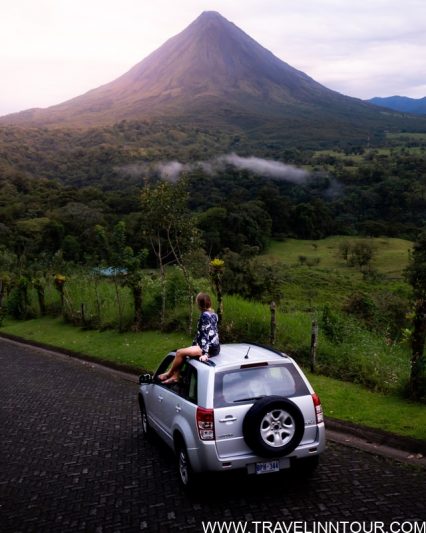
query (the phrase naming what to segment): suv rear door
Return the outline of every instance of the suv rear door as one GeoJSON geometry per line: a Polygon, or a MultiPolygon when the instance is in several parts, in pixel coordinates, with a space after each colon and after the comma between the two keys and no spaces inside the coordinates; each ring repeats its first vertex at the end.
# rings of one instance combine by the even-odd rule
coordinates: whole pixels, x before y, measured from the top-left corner
{"type": "MultiPolygon", "coordinates": [[[[313,403],[307,386],[296,369],[290,362],[278,364],[259,363],[254,365],[244,365],[236,369],[216,373],[215,382],[214,413],[215,418],[216,444],[217,451],[220,458],[230,458],[249,453],[253,453],[244,440],[243,431],[243,423],[245,416],[256,400],[269,396],[279,396],[292,399],[297,405],[303,397],[308,397],[313,408],[313,403]]],[[[304,399],[301,404],[305,404],[304,399]]]]}

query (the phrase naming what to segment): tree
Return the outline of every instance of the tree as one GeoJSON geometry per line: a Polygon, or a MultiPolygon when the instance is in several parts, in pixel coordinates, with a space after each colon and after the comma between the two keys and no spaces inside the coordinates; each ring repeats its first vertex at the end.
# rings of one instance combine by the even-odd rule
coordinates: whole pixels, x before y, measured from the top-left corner
{"type": "Polygon", "coordinates": [[[407,278],[413,289],[414,301],[414,314],[413,329],[411,339],[411,346],[412,352],[410,377],[409,386],[409,394],[412,399],[426,399],[426,359],[424,354],[426,337],[426,232],[422,232],[414,246],[410,262],[405,272],[407,278]]]}
{"type": "Polygon", "coordinates": [[[360,240],[356,242],[342,241],[339,245],[339,255],[346,261],[348,265],[358,267],[362,272],[364,268],[370,269],[372,261],[376,252],[376,250],[373,244],[364,240],[360,240]]]}
{"type": "Polygon", "coordinates": [[[351,244],[348,241],[344,240],[346,241],[341,241],[339,244],[339,254],[346,262],[348,261],[351,248],[351,244]]]}
{"type": "Polygon", "coordinates": [[[281,264],[277,263],[265,263],[263,257],[256,257],[257,249],[255,248],[245,247],[240,254],[226,249],[224,256],[224,261],[226,265],[226,269],[223,274],[223,289],[225,293],[232,294],[238,294],[246,298],[255,299],[267,303],[273,301],[277,303],[281,301],[283,294],[282,290],[284,278],[284,270],[281,264]]]}
{"type": "Polygon", "coordinates": [[[222,281],[224,268],[225,264],[224,261],[218,258],[214,258],[210,263],[210,275],[214,288],[217,298],[218,303],[217,312],[218,318],[219,324],[223,317],[223,300],[222,281]]]}
{"type": "Polygon", "coordinates": [[[293,209],[292,216],[292,228],[294,233],[298,236],[304,239],[318,239],[324,237],[332,232],[333,222],[331,212],[325,203],[319,199],[315,199],[310,203],[300,203],[293,209]]]}
{"type": "Polygon", "coordinates": [[[193,295],[193,285],[191,273],[185,257],[200,245],[199,233],[195,225],[195,219],[188,207],[188,194],[185,180],[181,178],[177,183],[163,182],[156,185],[148,185],[143,189],[141,197],[142,205],[143,231],[150,244],[158,262],[162,286],[162,307],[160,321],[161,326],[164,327],[166,300],[166,277],[165,268],[168,263],[175,262],[182,270],[188,289],[188,301],[190,310],[189,329],[192,329],[193,295]]]}
{"type": "Polygon", "coordinates": [[[80,242],[78,238],[72,235],[66,235],[62,242],[62,251],[63,257],[65,261],[72,261],[77,262],[80,260],[81,250],[80,242]]]}
{"type": "Polygon", "coordinates": [[[356,266],[361,270],[365,267],[369,268],[372,260],[375,254],[375,250],[372,244],[365,241],[357,241],[351,248],[350,253],[349,264],[356,266]]]}
{"type": "MultiPolygon", "coordinates": [[[[132,294],[134,305],[134,318],[133,327],[136,331],[140,331],[143,325],[142,320],[143,286],[144,277],[142,267],[148,253],[146,249],[142,249],[139,253],[135,253],[133,249],[126,244],[126,227],[124,222],[120,221],[114,226],[111,238],[110,251],[111,249],[111,264],[114,273],[113,275],[119,312],[120,330],[124,328],[123,321],[123,317],[122,304],[118,289],[119,282],[130,289],[132,294]]],[[[98,228],[99,235],[105,237],[102,231],[98,228]]]]}
{"type": "Polygon", "coordinates": [[[42,316],[46,315],[45,289],[47,282],[45,275],[40,271],[36,271],[32,277],[32,284],[36,291],[39,305],[40,313],[42,316]]]}
{"type": "Polygon", "coordinates": [[[221,254],[226,245],[224,245],[224,239],[226,239],[227,229],[229,226],[227,219],[228,215],[227,210],[223,207],[213,207],[198,214],[197,226],[202,232],[203,240],[205,244],[207,253],[211,256],[214,257],[221,254]]]}

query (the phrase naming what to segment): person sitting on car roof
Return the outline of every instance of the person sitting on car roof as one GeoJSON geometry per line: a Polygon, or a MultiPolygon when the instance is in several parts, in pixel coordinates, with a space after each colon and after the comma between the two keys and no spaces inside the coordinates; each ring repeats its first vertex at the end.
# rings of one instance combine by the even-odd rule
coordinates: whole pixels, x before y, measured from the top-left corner
{"type": "Polygon", "coordinates": [[[211,299],[209,295],[205,293],[199,293],[196,298],[196,302],[201,312],[198,322],[197,333],[192,346],[185,348],[177,349],[175,358],[171,367],[168,371],[158,376],[160,381],[166,384],[172,384],[177,382],[179,378],[181,368],[187,356],[188,357],[197,357],[201,361],[206,362],[211,357],[218,355],[220,351],[220,346],[218,328],[218,317],[211,307],[211,299]]]}

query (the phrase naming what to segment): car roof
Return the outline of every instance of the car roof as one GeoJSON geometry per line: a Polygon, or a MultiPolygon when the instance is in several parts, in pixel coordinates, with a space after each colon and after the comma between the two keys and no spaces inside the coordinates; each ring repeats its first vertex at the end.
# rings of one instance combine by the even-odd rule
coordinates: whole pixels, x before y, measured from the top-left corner
{"type": "Polygon", "coordinates": [[[273,348],[249,343],[237,343],[233,344],[222,344],[219,354],[210,358],[208,363],[217,368],[239,365],[263,362],[284,362],[284,360],[291,361],[291,359],[285,354],[273,348]]]}

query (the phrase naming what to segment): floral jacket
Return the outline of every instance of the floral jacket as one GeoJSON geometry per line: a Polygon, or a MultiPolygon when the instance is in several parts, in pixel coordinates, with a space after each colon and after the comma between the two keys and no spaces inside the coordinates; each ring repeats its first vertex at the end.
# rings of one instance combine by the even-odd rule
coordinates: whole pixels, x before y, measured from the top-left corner
{"type": "Polygon", "coordinates": [[[192,345],[197,345],[201,348],[203,355],[207,355],[219,351],[220,343],[219,345],[218,324],[218,317],[216,313],[208,311],[205,311],[201,313],[198,323],[196,336],[192,345]]]}

